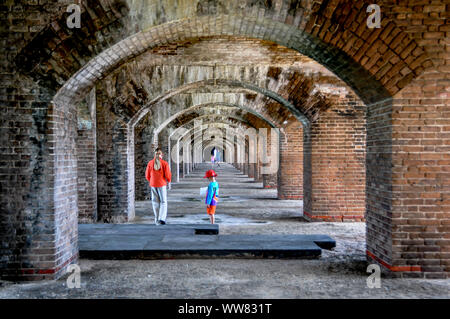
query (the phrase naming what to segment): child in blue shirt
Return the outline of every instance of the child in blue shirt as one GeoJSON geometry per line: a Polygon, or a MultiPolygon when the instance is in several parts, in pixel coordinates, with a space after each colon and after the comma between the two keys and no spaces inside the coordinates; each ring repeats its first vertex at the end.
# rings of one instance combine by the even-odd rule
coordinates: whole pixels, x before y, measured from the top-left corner
{"type": "Polygon", "coordinates": [[[214,219],[215,213],[215,212],[218,200],[217,196],[219,192],[219,186],[215,179],[217,175],[214,170],[208,170],[205,175],[204,178],[208,178],[210,182],[208,186],[206,198],[205,203],[207,206],[207,214],[208,214],[210,218],[211,224],[214,224],[215,218],[214,219]]]}

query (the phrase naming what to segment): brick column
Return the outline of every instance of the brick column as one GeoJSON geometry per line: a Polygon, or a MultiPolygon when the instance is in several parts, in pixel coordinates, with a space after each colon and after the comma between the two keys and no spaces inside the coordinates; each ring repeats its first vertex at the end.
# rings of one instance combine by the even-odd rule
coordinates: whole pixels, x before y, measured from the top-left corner
{"type": "MultiPolygon", "coordinates": [[[[255,164],[253,163],[248,163],[248,174],[250,178],[255,178],[255,164]]],[[[250,161],[250,158],[249,159],[250,161]]]]}
{"type": "Polygon", "coordinates": [[[15,280],[31,280],[56,279],[65,273],[68,265],[78,260],[77,234],[77,166],[76,162],[77,116],[77,109],[67,101],[54,106],[51,102],[54,92],[41,88],[30,79],[15,72],[3,78],[2,84],[5,93],[1,97],[1,109],[0,142],[2,149],[0,200],[0,274],[2,279],[15,280]]]}
{"type": "MultiPolygon", "coordinates": [[[[267,174],[262,174],[262,180],[264,189],[265,188],[276,188],[277,186],[278,180],[277,182],[278,176],[276,172],[275,173],[267,174]]],[[[266,152],[267,156],[271,157],[271,151],[272,147],[270,146],[272,145],[271,138],[272,130],[268,129],[270,130],[267,130],[267,137],[265,141],[260,137],[258,143],[265,143],[266,146],[265,146],[263,151],[266,152]]],[[[270,166],[270,162],[269,164],[262,164],[262,167],[266,167],[270,166]]]]}
{"type": "MultiPolygon", "coordinates": [[[[134,218],[134,213],[129,206],[135,203],[129,203],[129,188],[128,182],[130,170],[134,170],[134,158],[129,168],[128,132],[126,122],[111,112],[109,103],[102,95],[100,88],[97,88],[97,138],[98,154],[97,158],[98,162],[97,170],[98,178],[98,217],[99,221],[117,223],[126,222],[134,218]]],[[[134,152],[134,133],[131,142],[134,152]]]]}
{"type": "Polygon", "coordinates": [[[174,150],[173,155],[175,156],[173,159],[171,154],[171,167],[172,179],[172,183],[176,183],[179,178],[178,176],[179,172],[179,169],[181,169],[181,163],[177,164],[177,159],[181,161],[181,157],[180,154],[177,158],[176,154],[176,150],[178,149],[180,152],[181,146],[181,145],[177,148],[177,140],[175,139],[173,140],[171,140],[171,148],[174,150]]]}
{"type": "Polygon", "coordinates": [[[279,144],[280,156],[279,168],[277,177],[278,191],[278,199],[285,199],[298,200],[303,199],[303,131],[302,124],[296,120],[283,129],[284,133],[280,134],[280,140],[279,144]]]}
{"type": "Polygon", "coordinates": [[[369,262],[378,262],[383,270],[387,270],[394,275],[406,277],[448,278],[450,273],[450,244],[449,240],[450,224],[450,178],[449,169],[450,161],[449,136],[450,128],[449,115],[450,103],[445,85],[448,81],[448,73],[438,72],[431,72],[423,75],[397,94],[392,101],[387,101],[369,106],[368,124],[367,179],[367,254],[369,262]]]}
{"type": "Polygon", "coordinates": [[[96,134],[96,107],[95,90],[92,90],[90,96],[84,101],[80,102],[78,109],[78,127],[76,144],[77,164],[77,179],[78,201],[78,219],[79,223],[92,223],[97,221],[97,157],[96,134]]]}
{"type": "Polygon", "coordinates": [[[135,199],[139,201],[149,200],[151,195],[150,191],[150,187],[148,182],[145,177],[145,173],[147,166],[148,162],[154,158],[154,151],[156,147],[153,141],[153,128],[147,126],[139,130],[135,129],[135,195],[135,199]]]}
{"type": "Polygon", "coordinates": [[[364,111],[365,107],[359,99],[348,98],[333,106],[326,111],[321,112],[318,120],[311,124],[309,141],[309,145],[305,149],[304,186],[309,188],[304,190],[304,214],[307,219],[317,221],[364,221],[365,203],[365,152],[364,148],[366,137],[364,111]]]}
{"type": "MultiPolygon", "coordinates": [[[[171,133],[171,131],[170,130],[166,128],[161,131],[157,137],[157,147],[161,149],[163,153],[163,160],[167,161],[169,164],[170,169],[172,174],[172,183],[176,182],[176,170],[177,166],[175,161],[172,161],[171,149],[176,146],[176,140],[171,139],[169,143],[169,137],[171,133]]],[[[154,157],[154,151],[153,153],[152,157],[153,155],[154,157]]],[[[156,146],[155,149],[156,151],[156,146]]]]}
{"type": "Polygon", "coordinates": [[[243,162],[243,171],[244,175],[249,175],[249,156],[248,143],[245,147],[245,150],[243,162]]]}

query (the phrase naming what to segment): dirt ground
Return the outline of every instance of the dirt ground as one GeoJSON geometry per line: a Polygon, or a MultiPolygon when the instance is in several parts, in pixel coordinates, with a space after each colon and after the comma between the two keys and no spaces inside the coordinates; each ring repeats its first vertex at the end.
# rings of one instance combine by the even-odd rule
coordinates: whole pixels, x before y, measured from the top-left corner
{"type": "MultiPolygon", "coordinates": [[[[381,288],[368,288],[366,281],[368,277],[365,253],[365,223],[307,223],[301,216],[301,201],[276,201],[276,190],[269,190],[228,168],[218,169],[222,200],[217,210],[217,217],[224,219],[220,226],[220,234],[328,234],[337,241],[336,247],[333,251],[323,250],[321,258],[312,260],[300,259],[281,260],[275,259],[197,259],[159,260],[78,260],[81,271],[81,288],[68,289],[66,282],[67,275],[55,281],[24,283],[0,282],[0,298],[182,298],[203,298],[207,299],[226,298],[244,299],[249,298],[390,298],[449,298],[450,280],[381,278],[381,288]],[[233,217],[246,218],[250,223],[234,222],[233,217]]],[[[203,213],[204,206],[198,198],[198,190],[205,182],[197,175],[193,174],[169,191],[169,213],[167,222],[172,223],[193,217],[203,213]]],[[[153,220],[150,201],[136,203],[136,223],[149,223],[153,220]]],[[[202,219],[199,223],[208,222],[202,219]]]]}
{"type": "Polygon", "coordinates": [[[369,274],[365,272],[367,265],[364,253],[364,223],[308,223],[291,220],[287,221],[275,221],[269,225],[257,226],[225,226],[220,229],[222,233],[263,233],[329,233],[337,240],[337,247],[332,251],[323,250],[321,259],[307,260],[230,259],[182,260],[133,260],[121,261],[81,259],[79,263],[81,270],[81,288],[67,289],[66,276],[56,281],[16,284],[2,281],[0,285],[0,298],[182,298],[204,298],[208,299],[225,298],[353,298],[449,298],[450,280],[401,279],[381,278],[381,288],[368,288],[366,281],[369,274]]]}

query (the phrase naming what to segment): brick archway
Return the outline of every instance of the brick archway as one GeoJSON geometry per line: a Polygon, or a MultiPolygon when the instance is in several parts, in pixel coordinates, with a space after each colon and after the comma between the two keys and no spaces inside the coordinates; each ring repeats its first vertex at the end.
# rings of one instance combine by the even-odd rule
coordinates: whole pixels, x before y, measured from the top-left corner
{"type": "MultiPolygon", "coordinates": [[[[413,39],[425,39],[393,17],[388,14],[381,30],[368,30],[363,22],[368,2],[338,1],[309,3],[306,8],[266,6],[262,4],[248,5],[246,18],[240,15],[239,1],[231,1],[222,8],[205,9],[189,8],[188,15],[171,11],[169,22],[159,25],[158,19],[139,20],[129,29],[133,16],[125,1],[114,1],[101,8],[115,13],[100,23],[92,23],[96,32],[112,21],[124,21],[124,31],[98,41],[83,55],[87,43],[81,42],[72,53],[65,49],[75,43],[80,33],[70,34],[60,19],[49,25],[27,45],[23,42],[32,37],[28,33],[26,37],[8,36],[8,45],[20,38],[20,49],[12,48],[15,64],[9,62],[5,74],[13,68],[20,70],[8,84],[13,89],[13,82],[22,76],[31,91],[11,94],[17,99],[7,101],[13,111],[11,117],[24,117],[32,126],[25,150],[31,154],[38,154],[26,163],[28,171],[23,184],[17,186],[12,178],[4,185],[9,195],[14,188],[18,198],[6,203],[2,209],[2,222],[7,228],[1,238],[10,244],[4,268],[7,278],[56,278],[63,274],[67,265],[77,260],[76,229],[76,156],[74,148],[76,136],[76,109],[73,101],[86,94],[97,81],[121,64],[153,46],[206,36],[237,35],[273,41],[311,57],[337,74],[368,104],[367,203],[367,255],[386,269],[399,273],[412,272],[414,276],[448,276],[448,258],[445,254],[448,244],[443,235],[446,231],[448,204],[445,164],[448,160],[443,143],[447,129],[441,117],[448,104],[446,60],[440,44],[421,42],[413,39]],[[21,217],[24,213],[43,221],[44,226],[21,226],[8,216],[21,217]],[[29,236],[27,241],[16,236],[16,228],[29,236]],[[101,49],[109,41],[115,44],[106,50],[101,49]],[[52,252],[43,256],[38,249],[47,249],[52,252]],[[56,241],[43,240],[42,236],[55,237],[56,241]],[[25,100],[23,109],[14,104],[25,100]],[[43,47],[37,54],[33,51],[37,45],[43,47]],[[71,56],[72,63],[66,63],[66,56],[71,56]],[[418,140],[410,136],[411,132],[419,136],[418,140]],[[430,139],[423,143],[425,133],[430,139]]],[[[437,14],[447,8],[445,4],[437,6],[437,14]]],[[[15,178],[18,174],[11,169],[6,176],[15,178]]],[[[408,12],[411,8],[406,4],[399,7],[408,12]]],[[[385,0],[387,6],[395,4],[385,0]]],[[[155,11],[162,12],[161,6],[155,11]]]]}
{"type": "MultiPolygon", "coordinates": [[[[214,85],[214,87],[220,87],[243,88],[266,98],[292,111],[297,119],[301,120],[303,125],[309,125],[309,121],[299,108],[283,97],[267,88],[258,87],[255,83],[242,82],[232,78],[230,79],[224,79],[218,78],[202,80],[184,84],[177,87],[168,87],[166,92],[162,92],[156,96],[143,107],[138,110],[134,115],[128,117],[127,132],[127,152],[122,151],[120,156],[125,157],[125,153],[127,158],[121,161],[127,163],[125,170],[127,174],[121,174],[119,178],[128,189],[127,193],[120,197],[122,200],[123,212],[127,211],[125,215],[119,212],[113,220],[117,222],[134,219],[134,187],[136,179],[135,174],[135,146],[134,139],[136,126],[146,115],[150,110],[166,101],[194,88],[210,85],[214,85]]],[[[260,117],[274,117],[252,103],[247,106],[256,114],[260,117]]],[[[314,107],[315,99],[313,98],[309,103],[305,103],[304,107],[310,108],[314,107]]],[[[301,178],[298,187],[301,193],[301,178]]],[[[302,170],[298,170],[297,174],[302,174],[302,170]]]]}
{"type": "Polygon", "coordinates": [[[264,121],[273,128],[276,125],[270,120],[260,114],[245,106],[239,104],[235,104],[224,102],[214,102],[212,103],[196,104],[185,109],[173,115],[168,118],[156,128],[155,133],[157,135],[162,130],[171,122],[177,118],[186,114],[190,113],[199,108],[206,107],[223,106],[231,108],[239,108],[252,114],[258,117],[264,121]]]}

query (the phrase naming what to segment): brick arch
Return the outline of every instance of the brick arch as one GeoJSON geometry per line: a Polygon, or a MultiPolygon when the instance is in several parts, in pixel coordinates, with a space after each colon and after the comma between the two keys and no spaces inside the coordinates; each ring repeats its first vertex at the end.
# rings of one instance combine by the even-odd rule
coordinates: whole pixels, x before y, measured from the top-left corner
{"type": "Polygon", "coordinates": [[[175,119],[186,114],[193,112],[199,108],[211,106],[223,106],[233,108],[238,108],[248,112],[252,114],[266,122],[269,126],[273,127],[277,126],[273,122],[260,114],[249,108],[248,107],[237,104],[222,102],[215,102],[213,103],[197,104],[189,107],[173,115],[168,118],[155,129],[155,133],[157,134],[173,121],[175,119]]]}
{"type": "MultiPolygon", "coordinates": [[[[245,130],[242,126],[246,128],[253,128],[252,126],[245,123],[225,120],[219,121],[212,121],[208,123],[203,123],[201,128],[202,136],[204,131],[212,127],[221,129],[231,127],[235,131],[241,133],[239,134],[244,134],[245,130]]],[[[186,129],[188,130],[178,136],[177,140],[179,140],[186,136],[186,135],[191,134],[190,137],[194,139],[194,132],[192,132],[196,127],[190,122],[183,125],[185,126],[180,127],[172,132],[169,137],[171,137],[176,134],[178,134],[177,129],[186,129]]],[[[248,142],[244,139],[245,146],[248,142]]],[[[226,133],[223,138],[227,139],[226,133]]],[[[242,141],[238,141],[239,143],[242,141]]]]}
{"type": "Polygon", "coordinates": [[[243,118],[235,115],[230,114],[228,115],[220,115],[214,114],[216,115],[204,115],[196,117],[193,119],[186,122],[182,122],[180,127],[178,127],[175,131],[179,129],[184,127],[184,125],[189,125],[194,122],[198,120],[202,121],[206,119],[209,120],[205,123],[215,122],[222,123],[238,123],[242,125],[245,125],[249,127],[253,127],[250,122],[243,118]]]}
{"type": "MultiPolygon", "coordinates": [[[[179,87],[171,88],[167,91],[162,93],[158,92],[154,98],[137,112],[133,116],[128,122],[127,145],[127,167],[129,167],[127,180],[129,184],[128,190],[130,206],[128,206],[129,216],[134,216],[133,193],[134,183],[135,185],[134,168],[135,145],[134,142],[135,131],[134,129],[137,125],[153,107],[190,90],[205,86],[215,85],[217,87],[244,88],[249,91],[255,92],[256,96],[261,96],[278,105],[283,103],[291,109],[295,109],[295,107],[292,103],[276,93],[264,88],[261,88],[251,83],[244,83],[230,79],[208,79],[204,80],[185,84],[179,87]]],[[[264,106],[259,106],[259,109],[256,104],[251,104],[255,111],[263,114],[267,113],[267,116],[272,116],[271,113],[266,112],[264,106]]],[[[303,121],[302,125],[308,124],[308,119],[302,115],[298,109],[296,112],[300,116],[303,121]]],[[[285,106],[281,106],[281,108],[285,108],[285,106]]]]}
{"type": "MultiPolygon", "coordinates": [[[[241,136],[245,136],[245,130],[241,127],[235,123],[231,122],[214,122],[208,123],[203,125],[200,133],[203,137],[204,132],[211,127],[216,128],[221,128],[223,129],[226,124],[226,128],[230,127],[241,136]]],[[[231,141],[228,138],[227,134],[223,134],[224,141],[230,148],[230,149],[234,148],[238,146],[245,150],[248,146],[248,142],[245,138],[244,140],[239,139],[231,141]]],[[[183,134],[179,135],[178,141],[179,141],[188,135],[193,142],[196,133],[192,131],[196,128],[188,123],[189,129],[183,134]]],[[[201,145],[197,145],[197,147],[203,147],[204,142],[203,140],[201,145]]],[[[251,128],[251,126],[246,126],[247,128],[251,128]]],[[[193,150],[195,151],[195,144],[193,150]]]]}
{"type": "Polygon", "coordinates": [[[162,102],[176,95],[197,87],[208,85],[223,86],[246,89],[265,96],[271,100],[284,106],[305,126],[309,126],[309,120],[305,115],[290,102],[283,97],[272,91],[258,86],[252,83],[238,81],[227,79],[207,79],[204,80],[186,84],[171,89],[155,98],[139,110],[129,121],[129,126],[133,127],[149,112],[151,107],[158,103],[162,102]]]}
{"type": "Polygon", "coordinates": [[[153,65],[151,61],[152,55],[145,54],[131,63],[126,64],[101,81],[101,85],[108,93],[110,102],[114,107],[114,113],[128,120],[144,105],[153,103],[169,91],[179,86],[186,85],[198,82],[198,86],[193,84],[188,91],[183,91],[184,101],[176,95],[162,101],[172,109],[177,104],[187,104],[198,103],[215,100],[214,92],[228,91],[224,99],[238,98],[255,107],[262,113],[269,113],[274,118],[279,117],[291,117],[292,106],[308,118],[316,118],[321,110],[326,109],[330,103],[329,98],[330,92],[348,92],[352,91],[340,80],[334,76],[330,76],[325,69],[308,58],[309,64],[303,64],[293,67],[272,67],[265,64],[260,66],[248,65],[225,65],[221,66],[201,65],[153,65]],[[270,99],[259,93],[235,86],[200,84],[200,81],[211,80],[225,80],[236,82],[250,83],[263,89],[275,92],[284,99],[293,105],[288,108],[276,106],[277,101],[270,103],[270,99]],[[270,110],[261,108],[265,104],[270,106],[270,110]],[[232,92],[238,92],[241,94],[233,96],[232,92]],[[210,98],[203,101],[205,95],[210,98]]]}
{"type": "MultiPolygon", "coordinates": [[[[259,138],[257,138],[251,142],[249,136],[246,135],[253,132],[248,132],[249,128],[255,130],[254,133],[258,134],[253,126],[245,123],[240,123],[245,125],[245,129],[235,125],[240,125],[229,121],[225,122],[223,121],[219,123],[215,120],[211,119],[212,123],[203,125],[200,133],[203,137],[203,132],[211,126],[214,125],[229,125],[238,129],[238,134],[233,133],[232,140],[228,140],[231,136],[227,135],[229,132],[223,136],[225,141],[230,142],[230,150],[226,152],[226,158],[232,162],[239,169],[253,178],[262,178],[263,175],[269,174],[261,168],[262,162],[261,164],[258,158],[258,148],[259,138]],[[252,160],[250,156],[254,156],[252,160]]],[[[189,129],[180,136],[177,136],[177,141],[181,140],[188,135],[192,144],[197,132],[192,132],[196,127],[192,124],[195,120],[195,119],[185,124],[179,128],[181,130],[187,126],[189,129]]],[[[276,132],[277,140],[281,135],[278,129],[276,132]]],[[[302,169],[298,170],[299,174],[303,174],[302,169]]],[[[177,134],[176,130],[172,132],[173,135],[177,134]]],[[[198,144],[196,144],[197,148],[202,146],[198,144]]],[[[271,156],[271,161],[274,159],[271,156]]],[[[301,124],[297,122],[301,126],[301,124]]]]}
{"type": "MultiPolygon", "coordinates": [[[[182,126],[170,133],[168,140],[169,164],[171,168],[174,179],[174,181],[179,181],[181,173],[182,172],[184,177],[185,171],[189,172],[195,165],[202,161],[203,157],[203,152],[198,149],[203,150],[204,141],[203,138],[205,132],[212,127],[218,129],[222,129],[226,125],[228,129],[230,127],[240,132],[242,135],[244,131],[241,126],[242,124],[237,124],[233,121],[225,120],[219,121],[215,120],[207,124],[202,124],[202,127],[200,131],[193,131],[197,128],[190,123],[186,123],[182,126]],[[196,143],[195,138],[199,134],[201,134],[202,140],[201,144],[196,143]],[[179,156],[181,150],[183,154],[179,156]],[[183,131],[184,128],[187,131],[183,131]],[[180,164],[182,168],[180,170],[180,164]]],[[[226,144],[228,148],[234,147],[225,134],[222,142],[226,144]]],[[[237,141],[240,146],[242,141],[237,141]]]]}
{"type": "MultiPolygon", "coordinates": [[[[214,118],[209,118],[211,120],[202,123],[202,128],[201,126],[202,132],[209,127],[214,124],[218,125],[220,124],[222,129],[227,125],[231,126],[234,129],[238,129],[242,132],[244,131],[241,126],[248,128],[253,128],[253,126],[249,123],[236,118],[228,117],[223,117],[218,120],[214,118]]],[[[173,136],[179,132],[186,129],[189,131],[195,129],[195,119],[186,123],[174,130],[170,133],[169,137],[173,136]]],[[[208,118],[206,116],[202,118],[208,118]]],[[[218,126],[214,126],[218,128],[218,126]]],[[[183,136],[185,135],[180,135],[183,136]]]]}
{"type": "MultiPolygon", "coordinates": [[[[266,13],[260,17],[258,10],[242,16],[242,10],[234,6],[240,1],[230,1],[231,10],[228,14],[209,12],[205,15],[184,16],[178,12],[175,20],[166,23],[143,28],[145,24],[135,23],[139,31],[125,38],[126,32],[115,38],[115,44],[84,64],[78,72],[67,70],[66,74],[58,74],[59,78],[67,80],[58,95],[71,96],[77,92],[82,94],[99,79],[124,62],[159,44],[164,44],[201,37],[228,35],[244,36],[271,41],[295,50],[314,59],[334,72],[354,89],[365,102],[370,103],[393,95],[427,68],[431,63],[426,54],[414,41],[407,36],[400,39],[408,43],[408,50],[416,48],[416,58],[409,62],[402,58],[404,51],[395,46],[399,43],[387,41],[390,34],[404,34],[404,32],[389,20],[389,33],[376,30],[368,30],[364,23],[367,5],[366,1],[354,4],[347,0],[337,2],[325,2],[312,6],[310,11],[293,6],[291,12],[298,20],[287,19],[279,21],[280,9],[260,7],[266,13]],[[354,18],[360,19],[354,27],[352,21],[340,19],[338,14],[349,10],[354,18]],[[391,74],[398,74],[391,81],[387,80],[391,74]],[[233,10],[240,13],[234,15],[233,10]]],[[[62,57],[56,55],[48,57],[48,61],[28,61],[27,57],[33,55],[33,46],[25,48],[17,58],[17,65],[26,72],[46,74],[44,70],[36,70],[36,65],[57,63],[63,67],[62,57]]],[[[50,47],[60,48],[74,42],[74,37],[65,29],[64,24],[56,23],[58,31],[66,35],[62,40],[51,27],[51,32],[43,32],[40,43],[49,46],[48,52],[56,51],[50,47]]]]}

